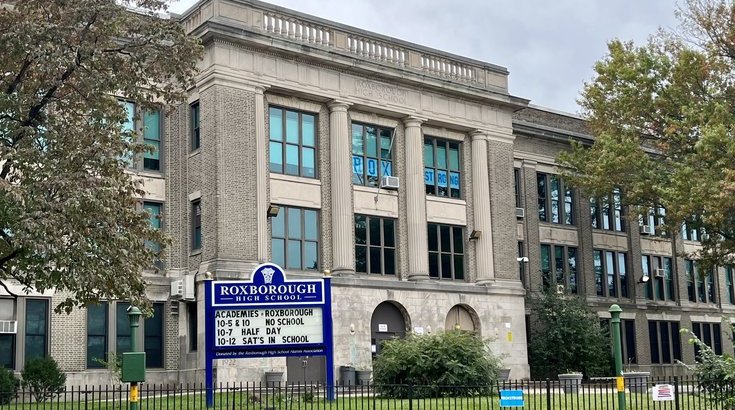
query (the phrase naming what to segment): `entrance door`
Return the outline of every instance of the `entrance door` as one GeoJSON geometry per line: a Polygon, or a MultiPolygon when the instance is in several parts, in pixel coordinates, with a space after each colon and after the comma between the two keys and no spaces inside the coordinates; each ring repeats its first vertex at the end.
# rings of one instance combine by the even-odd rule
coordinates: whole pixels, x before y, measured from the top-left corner
{"type": "Polygon", "coordinates": [[[320,383],[326,385],[326,360],[325,356],[301,356],[297,357],[287,357],[287,383],[312,384],[320,383]]]}
{"type": "Polygon", "coordinates": [[[406,319],[400,309],[393,302],[383,302],[377,306],[372,316],[371,323],[371,348],[374,358],[380,351],[381,343],[388,339],[405,337],[407,325],[406,319]]]}

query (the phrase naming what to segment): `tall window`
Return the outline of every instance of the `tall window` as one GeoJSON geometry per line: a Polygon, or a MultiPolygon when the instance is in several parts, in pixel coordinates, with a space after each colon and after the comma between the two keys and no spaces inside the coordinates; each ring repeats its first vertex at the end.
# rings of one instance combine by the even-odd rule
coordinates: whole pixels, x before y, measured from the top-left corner
{"type": "Polygon", "coordinates": [[[144,326],[144,350],[146,354],[146,366],[152,368],[163,368],[163,355],[164,357],[163,343],[164,303],[152,303],[153,316],[145,319],[144,326]]]}
{"type": "MultiPolygon", "coordinates": [[[[702,323],[692,322],[692,331],[697,338],[712,349],[715,354],[722,355],[722,335],[720,323],[702,323]]],[[[695,353],[695,357],[699,356],[700,348],[695,343],[694,347],[695,353]]]]}
{"type": "Polygon", "coordinates": [[[129,352],[133,350],[129,318],[127,310],[130,304],[125,302],[117,302],[116,305],[116,350],[116,354],[120,355],[125,352],[129,352]]]}
{"type": "Polygon", "coordinates": [[[687,221],[682,224],[682,236],[684,240],[697,241],[701,240],[700,230],[697,228],[695,222],[687,221]]]}
{"type": "Polygon", "coordinates": [[[526,288],[525,268],[526,264],[522,259],[525,255],[524,244],[522,241],[517,241],[517,260],[519,261],[518,265],[519,273],[519,278],[521,282],[524,286],[526,288]]]}
{"type": "Polygon", "coordinates": [[[9,369],[13,369],[15,362],[15,347],[16,335],[10,327],[10,322],[16,322],[16,317],[15,300],[10,298],[0,298],[0,321],[6,322],[8,327],[0,326],[0,366],[9,369]]]}
{"type": "Polygon", "coordinates": [[[576,259],[577,253],[577,248],[542,244],[540,249],[541,253],[541,267],[543,287],[546,290],[555,285],[554,291],[560,291],[577,294],[577,263],[576,259]]]}
{"type": "Polygon", "coordinates": [[[198,100],[190,106],[190,130],[191,150],[193,151],[199,149],[201,145],[200,136],[200,108],[198,100]]]}
{"type": "Polygon", "coordinates": [[[105,301],[100,303],[87,306],[87,313],[87,368],[99,368],[104,367],[103,361],[107,360],[108,332],[108,305],[105,301]]]}
{"type": "Polygon", "coordinates": [[[615,297],[620,297],[625,298],[629,297],[629,285],[627,275],[627,254],[622,252],[618,252],[599,250],[593,250],[594,261],[596,292],[598,296],[615,297]]]}
{"type": "Polygon", "coordinates": [[[395,271],[396,243],[395,238],[395,220],[371,216],[359,215],[355,215],[355,239],[356,271],[363,273],[394,275],[395,271]]]}
{"type": "Polygon", "coordinates": [[[515,200],[515,204],[516,208],[522,208],[522,187],[521,180],[520,169],[514,167],[514,184],[515,200]]]}
{"type": "Polygon", "coordinates": [[[561,224],[574,225],[573,212],[573,196],[571,188],[565,186],[564,182],[559,176],[552,174],[537,173],[538,203],[539,221],[561,224]]]}
{"type": "MultiPolygon", "coordinates": [[[[162,204],[154,202],[143,202],[143,208],[149,213],[149,220],[151,228],[159,231],[162,227],[162,204]]],[[[147,239],[146,243],[146,247],[156,254],[158,255],[161,251],[161,247],[159,243],[147,239]]],[[[161,260],[157,258],[155,262],[156,267],[161,268],[161,260]]]]}
{"type": "MultiPolygon", "coordinates": [[[[621,333],[621,351],[624,364],[637,364],[636,339],[635,320],[627,319],[621,319],[620,327],[621,333]]],[[[610,327],[611,323],[609,319],[603,319],[605,329],[612,339],[612,332],[610,327]]],[[[613,349],[613,344],[611,341],[610,345],[613,349]]]]}
{"type": "Polygon", "coordinates": [[[681,360],[681,341],[679,333],[679,322],[667,321],[648,321],[649,332],[649,336],[651,359],[651,364],[674,364],[677,360],[681,360]]]}
{"type": "Polygon", "coordinates": [[[379,186],[381,177],[393,175],[392,170],[392,129],[371,125],[365,125],[357,123],[352,123],[352,137],[353,183],[357,185],[375,186],[379,186]]]}
{"type": "Polygon", "coordinates": [[[423,155],[424,159],[424,175],[425,179],[426,193],[430,195],[458,198],[461,196],[460,153],[460,143],[432,138],[425,138],[423,155]]]}
{"type": "Polygon", "coordinates": [[[123,160],[129,168],[159,171],[161,170],[161,159],[160,161],[162,127],[160,110],[156,109],[146,109],[140,110],[135,102],[127,101],[119,101],[126,113],[126,118],[122,125],[122,131],[128,134],[127,140],[130,142],[136,141],[146,144],[149,151],[144,152],[142,164],[138,158],[134,158],[131,152],[124,155],[123,160]],[[137,135],[143,138],[136,140],[136,132],[142,129],[142,133],[137,135]]]}
{"type": "Polygon", "coordinates": [[[450,279],[461,280],[465,278],[464,263],[464,235],[462,227],[439,224],[429,223],[428,228],[429,264],[429,269],[430,277],[438,279],[450,279]]]}
{"type": "Polygon", "coordinates": [[[201,205],[201,201],[198,199],[191,202],[191,222],[191,250],[193,251],[201,249],[202,243],[202,224],[201,205]]]}
{"type": "Polygon", "coordinates": [[[277,217],[271,218],[271,225],[272,237],[271,241],[273,262],[288,269],[313,270],[318,270],[318,219],[316,210],[288,207],[282,207],[277,217]]]}
{"type": "Polygon", "coordinates": [[[26,360],[39,357],[46,357],[48,349],[48,318],[49,300],[45,299],[27,299],[26,304],[25,348],[25,356],[26,360]]]}
{"type": "Polygon", "coordinates": [[[623,217],[623,213],[621,193],[619,189],[615,189],[612,194],[606,197],[590,199],[590,208],[592,227],[598,229],[617,231],[621,232],[625,230],[625,226],[623,217]]]}
{"type": "Polygon", "coordinates": [[[735,304],[735,287],[733,279],[733,266],[725,266],[725,277],[729,303],[731,304],[735,304]]]}
{"type": "Polygon", "coordinates": [[[701,303],[716,303],[716,290],[714,280],[714,275],[712,271],[709,272],[703,277],[699,270],[699,267],[694,260],[685,259],[685,263],[689,301],[701,303]]]}
{"type": "Polygon", "coordinates": [[[316,178],[316,116],[308,113],[277,107],[270,107],[269,112],[270,136],[269,148],[270,152],[270,172],[312,178],[316,178]]]}
{"type": "Polygon", "coordinates": [[[665,222],[665,218],[666,212],[664,207],[656,207],[654,208],[649,208],[647,216],[639,216],[639,224],[641,233],[647,235],[666,236],[666,232],[662,229],[665,222]]]}
{"type": "Polygon", "coordinates": [[[642,255],[642,259],[643,275],[649,278],[645,286],[646,296],[648,300],[675,301],[674,286],[672,272],[672,258],[668,257],[655,256],[651,255],[642,255]]]}

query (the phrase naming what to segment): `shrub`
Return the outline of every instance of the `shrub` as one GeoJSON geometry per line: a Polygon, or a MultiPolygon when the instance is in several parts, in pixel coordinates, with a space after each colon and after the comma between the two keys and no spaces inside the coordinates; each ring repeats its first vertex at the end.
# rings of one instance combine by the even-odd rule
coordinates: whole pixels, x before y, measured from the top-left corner
{"type": "Polygon", "coordinates": [[[555,292],[548,292],[531,296],[528,304],[531,311],[530,335],[528,336],[529,346],[529,361],[532,377],[536,380],[549,377],[556,378],[557,374],[573,371],[582,372],[586,377],[599,376],[607,376],[611,374],[611,344],[608,336],[602,328],[598,317],[581,298],[568,295],[560,295],[555,292]]]}
{"type": "Polygon", "coordinates": [[[410,336],[404,339],[387,340],[382,346],[373,366],[374,383],[377,390],[390,397],[403,398],[409,397],[418,398],[460,395],[488,394],[497,380],[500,364],[499,359],[492,355],[486,342],[478,336],[471,333],[459,331],[449,331],[432,335],[410,336]]]}
{"type": "Polygon", "coordinates": [[[20,382],[12,370],[0,367],[0,405],[4,405],[8,404],[16,397],[20,382]]]}
{"type": "Polygon", "coordinates": [[[21,373],[23,387],[31,393],[37,402],[43,402],[63,391],[65,386],[66,378],[65,374],[60,370],[55,360],[50,357],[45,358],[34,358],[27,361],[21,373]]]}
{"type": "Polygon", "coordinates": [[[689,333],[690,336],[689,343],[698,347],[698,353],[695,367],[688,366],[693,372],[694,377],[698,380],[699,386],[702,391],[708,393],[706,397],[712,401],[717,407],[728,408],[735,408],[735,360],[732,356],[726,355],[719,356],[707,345],[686,329],[682,329],[681,333],[689,333]]]}

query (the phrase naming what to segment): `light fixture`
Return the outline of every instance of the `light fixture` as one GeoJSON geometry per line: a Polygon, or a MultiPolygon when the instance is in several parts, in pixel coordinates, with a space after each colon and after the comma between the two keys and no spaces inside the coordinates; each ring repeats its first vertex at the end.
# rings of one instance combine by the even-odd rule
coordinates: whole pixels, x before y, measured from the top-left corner
{"type": "Polygon", "coordinates": [[[280,207],[276,205],[269,204],[267,210],[267,216],[268,218],[277,217],[280,209],[280,207]]]}
{"type": "Polygon", "coordinates": [[[481,237],[482,231],[480,230],[474,230],[470,233],[469,238],[469,240],[477,240],[481,237]]]}
{"type": "Polygon", "coordinates": [[[529,263],[529,258],[524,256],[525,257],[518,257],[516,258],[517,262],[529,263]]]}
{"type": "Polygon", "coordinates": [[[643,284],[647,283],[650,279],[651,278],[647,275],[645,275],[641,277],[641,279],[637,282],[639,283],[643,283],[643,284]]]}

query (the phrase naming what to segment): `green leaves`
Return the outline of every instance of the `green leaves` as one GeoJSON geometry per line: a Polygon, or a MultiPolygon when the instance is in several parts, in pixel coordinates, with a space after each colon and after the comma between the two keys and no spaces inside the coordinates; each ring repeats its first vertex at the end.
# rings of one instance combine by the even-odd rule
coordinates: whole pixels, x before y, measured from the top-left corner
{"type": "Polygon", "coordinates": [[[165,245],[167,240],[159,231],[152,229],[139,201],[145,190],[139,179],[124,170],[124,157],[141,154],[145,149],[144,144],[129,141],[131,135],[122,128],[127,114],[117,99],[129,99],[142,108],[181,101],[192,81],[202,49],[197,39],[187,36],[176,20],[156,18],[157,13],[165,10],[165,2],[153,0],[119,1],[111,0],[29,0],[16,3],[15,9],[0,9],[0,46],[4,51],[0,66],[0,240],[0,280],[12,280],[39,291],[54,289],[66,298],[55,309],[65,311],[103,299],[126,299],[145,308],[145,284],[140,271],[152,268],[156,255],[145,247],[145,240],[165,245]],[[138,12],[132,12],[124,7],[135,7],[138,12]]]}

